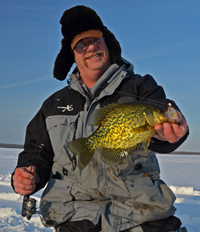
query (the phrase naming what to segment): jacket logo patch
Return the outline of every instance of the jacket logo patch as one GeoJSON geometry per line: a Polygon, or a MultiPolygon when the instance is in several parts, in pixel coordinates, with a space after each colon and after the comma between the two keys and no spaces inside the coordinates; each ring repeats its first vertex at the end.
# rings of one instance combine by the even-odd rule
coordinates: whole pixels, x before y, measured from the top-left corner
{"type": "Polygon", "coordinates": [[[67,110],[68,111],[72,111],[73,109],[73,105],[68,105],[65,107],[60,106],[56,107],[59,109],[63,109],[62,112],[65,112],[67,110]]]}

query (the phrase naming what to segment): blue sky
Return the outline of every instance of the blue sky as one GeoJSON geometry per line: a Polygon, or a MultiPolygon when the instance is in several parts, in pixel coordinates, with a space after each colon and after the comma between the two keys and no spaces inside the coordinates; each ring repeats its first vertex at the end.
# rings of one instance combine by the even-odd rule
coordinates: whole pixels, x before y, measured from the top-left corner
{"type": "Polygon", "coordinates": [[[122,56],[134,64],[135,73],[143,75],[150,74],[154,77],[158,84],[162,85],[166,91],[167,97],[176,101],[186,118],[190,127],[190,135],[187,141],[177,150],[192,151],[199,151],[200,145],[200,92],[200,25],[200,0],[172,0],[168,1],[152,0],[145,0],[141,1],[135,0],[103,0],[99,1],[83,0],[58,0],[8,0],[0,3],[0,78],[1,82],[0,89],[0,143],[12,143],[23,144],[26,126],[39,109],[44,100],[53,93],[66,85],[66,81],[61,82],[53,78],[53,67],[55,59],[61,47],[61,36],[59,20],[65,10],[76,5],[85,5],[94,9],[100,16],[105,25],[113,32],[120,43],[122,48],[122,56]]]}

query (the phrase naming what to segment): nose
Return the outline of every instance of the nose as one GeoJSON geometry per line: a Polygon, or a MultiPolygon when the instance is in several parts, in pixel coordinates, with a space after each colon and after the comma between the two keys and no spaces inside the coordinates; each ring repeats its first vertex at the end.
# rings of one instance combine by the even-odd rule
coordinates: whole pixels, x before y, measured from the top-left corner
{"type": "Polygon", "coordinates": [[[96,49],[97,45],[95,45],[91,42],[89,42],[88,46],[87,51],[92,51],[96,49]]]}

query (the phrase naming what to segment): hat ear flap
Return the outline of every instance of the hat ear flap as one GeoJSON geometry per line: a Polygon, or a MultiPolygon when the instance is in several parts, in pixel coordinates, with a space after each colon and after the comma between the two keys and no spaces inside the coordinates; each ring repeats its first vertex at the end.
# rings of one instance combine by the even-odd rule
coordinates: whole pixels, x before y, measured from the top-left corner
{"type": "Polygon", "coordinates": [[[121,47],[119,43],[112,32],[107,29],[108,28],[104,26],[103,35],[105,39],[105,41],[110,53],[111,62],[114,63],[115,63],[119,64],[121,61],[121,47]]]}
{"type": "Polygon", "coordinates": [[[67,41],[69,40],[63,39],[62,42],[62,47],[58,55],[57,56],[54,66],[53,74],[56,79],[61,80],[61,81],[65,79],[72,66],[74,62],[74,57],[73,52],[71,49],[71,44],[67,41]]]}

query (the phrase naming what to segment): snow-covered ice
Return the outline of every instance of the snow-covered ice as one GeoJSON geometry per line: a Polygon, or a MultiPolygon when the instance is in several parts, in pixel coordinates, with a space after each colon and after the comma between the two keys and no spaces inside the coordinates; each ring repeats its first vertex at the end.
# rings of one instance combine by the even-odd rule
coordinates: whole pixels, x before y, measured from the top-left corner
{"type": "MultiPolygon", "coordinates": [[[[51,228],[45,228],[42,224],[38,215],[33,215],[30,221],[20,215],[21,213],[23,197],[15,193],[12,189],[10,183],[11,175],[16,165],[18,153],[22,150],[18,149],[12,149],[0,148],[0,231],[7,232],[34,232],[45,231],[43,232],[55,231],[51,228]]],[[[40,191],[33,196],[39,202],[42,191],[40,191]]]]}
{"type": "MultiPolygon", "coordinates": [[[[188,230],[188,232],[200,232],[200,170],[200,156],[190,155],[185,155],[159,154],[157,155],[161,169],[161,178],[165,181],[175,194],[177,198],[174,206],[177,208],[176,216],[180,218],[183,224],[188,230]]],[[[0,148],[0,231],[11,232],[26,232],[53,231],[53,228],[44,228],[38,215],[33,215],[30,221],[21,216],[22,198],[19,194],[14,193],[10,185],[10,177],[16,165],[18,153],[22,150],[16,149],[0,148]]],[[[42,191],[40,191],[33,196],[39,202],[42,191]]]]}

